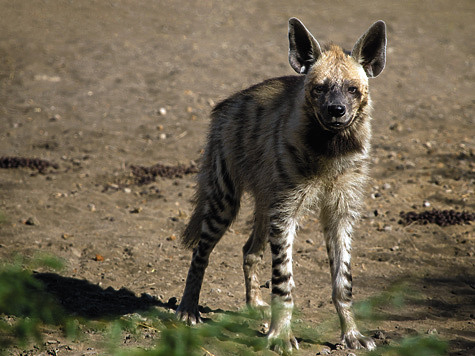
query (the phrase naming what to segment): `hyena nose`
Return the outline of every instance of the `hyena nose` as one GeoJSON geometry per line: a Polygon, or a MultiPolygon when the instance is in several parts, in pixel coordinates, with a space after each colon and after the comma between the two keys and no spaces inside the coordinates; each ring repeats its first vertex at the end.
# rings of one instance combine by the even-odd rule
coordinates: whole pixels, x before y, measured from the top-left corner
{"type": "Polygon", "coordinates": [[[346,112],[346,110],[345,106],[341,105],[329,105],[328,108],[328,112],[332,118],[333,117],[338,118],[343,116],[346,112]]]}

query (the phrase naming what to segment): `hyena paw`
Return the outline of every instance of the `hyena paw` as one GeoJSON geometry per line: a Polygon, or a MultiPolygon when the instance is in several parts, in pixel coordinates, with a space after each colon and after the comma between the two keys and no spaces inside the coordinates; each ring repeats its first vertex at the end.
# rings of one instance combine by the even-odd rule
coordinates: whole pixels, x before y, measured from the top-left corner
{"type": "Polygon", "coordinates": [[[270,307],[268,303],[267,303],[261,298],[256,298],[249,300],[247,303],[250,308],[257,309],[265,309],[270,307]]]}
{"type": "Polygon", "coordinates": [[[267,336],[268,342],[268,347],[272,350],[281,355],[290,355],[293,349],[299,349],[298,342],[291,332],[278,334],[272,330],[270,330],[267,336]]]}
{"type": "Polygon", "coordinates": [[[265,302],[261,299],[255,299],[247,302],[247,307],[250,311],[259,313],[263,318],[267,318],[271,316],[271,309],[269,304],[265,302]]]}
{"type": "Polygon", "coordinates": [[[346,346],[351,349],[360,349],[365,348],[369,350],[374,350],[376,347],[376,345],[372,338],[363,335],[358,331],[352,330],[345,333],[342,337],[342,344],[346,346]]]}
{"type": "Polygon", "coordinates": [[[194,325],[198,323],[202,323],[202,320],[199,313],[198,306],[190,307],[188,307],[182,302],[177,309],[176,314],[176,316],[179,320],[184,322],[189,325],[194,325]]]}

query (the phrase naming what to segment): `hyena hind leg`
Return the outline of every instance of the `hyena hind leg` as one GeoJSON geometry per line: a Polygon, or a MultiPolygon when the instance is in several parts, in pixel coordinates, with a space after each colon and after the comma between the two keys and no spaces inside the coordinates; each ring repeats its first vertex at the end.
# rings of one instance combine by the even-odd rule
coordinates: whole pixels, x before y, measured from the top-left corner
{"type": "Polygon", "coordinates": [[[243,248],[243,267],[246,291],[246,303],[250,308],[265,309],[270,306],[262,299],[258,277],[258,270],[263,257],[267,241],[267,231],[268,231],[266,214],[256,207],[254,224],[252,233],[243,248]]]}
{"type": "Polygon", "coordinates": [[[201,322],[201,319],[198,306],[200,293],[205,271],[208,265],[210,254],[214,248],[226,231],[235,215],[231,208],[227,211],[223,211],[217,216],[204,218],[202,223],[200,239],[197,246],[193,250],[192,260],[189,269],[186,281],[186,285],[181,302],[176,312],[179,319],[191,325],[201,322]]]}
{"type": "Polygon", "coordinates": [[[176,313],[179,319],[189,324],[195,324],[201,322],[201,319],[198,306],[201,287],[211,252],[224,234],[236,216],[239,209],[240,196],[230,184],[224,184],[217,178],[214,182],[214,186],[205,190],[201,185],[201,194],[189,224],[186,229],[183,237],[185,245],[192,246],[197,243],[193,251],[192,259],[187,276],[185,288],[181,302],[176,313]]]}

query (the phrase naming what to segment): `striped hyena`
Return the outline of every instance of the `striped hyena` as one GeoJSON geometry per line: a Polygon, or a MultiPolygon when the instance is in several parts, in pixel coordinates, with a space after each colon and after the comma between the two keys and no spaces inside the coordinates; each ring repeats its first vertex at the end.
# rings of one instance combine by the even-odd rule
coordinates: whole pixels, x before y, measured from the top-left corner
{"type": "Polygon", "coordinates": [[[194,249],[183,298],[177,310],[177,317],[191,325],[201,321],[198,306],[200,290],[210,254],[237,214],[243,192],[249,191],[255,198],[255,218],[252,234],[243,248],[243,264],[246,292],[246,301],[251,308],[267,306],[261,296],[257,273],[267,241],[272,253],[272,283],[271,322],[268,336],[269,344],[284,352],[299,347],[290,327],[293,304],[292,246],[299,216],[306,207],[318,206],[329,259],[333,289],[332,298],[340,319],[343,344],[351,348],[376,348],[372,338],[363,336],[356,327],[352,310],[352,278],[350,264],[351,234],[363,196],[362,191],[366,181],[370,143],[370,102],[367,78],[378,76],[385,66],[386,38],[384,22],[378,21],[357,41],[350,54],[333,44],[322,48],[312,35],[298,19],[292,17],[289,21],[289,60],[292,67],[299,75],[270,79],[237,93],[220,103],[213,109],[209,135],[198,180],[195,209],[183,236],[183,245],[194,249]]]}

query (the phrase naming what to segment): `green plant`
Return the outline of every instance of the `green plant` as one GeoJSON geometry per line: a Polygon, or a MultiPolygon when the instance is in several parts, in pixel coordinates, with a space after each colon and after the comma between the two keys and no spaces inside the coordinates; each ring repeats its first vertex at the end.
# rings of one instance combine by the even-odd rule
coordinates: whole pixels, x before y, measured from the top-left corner
{"type": "Polygon", "coordinates": [[[398,344],[394,345],[380,347],[375,351],[369,353],[368,356],[442,356],[447,355],[448,350],[448,346],[446,342],[434,336],[414,336],[416,337],[403,338],[398,344]]]}
{"type": "MultiPolygon", "coordinates": [[[[15,263],[11,264],[6,264],[0,267],[0,354],[2,349],[12,345],[24,345],[32,339],[40,343],[42,339],[41,327],[45,324],[61,326],[66,333],[71,333],[75,328],[72,320],[67,318],[63,310],[52,297],[52,296],[45,292],[42,283],[33,277],[31,272],[23,266],[21,259],[17,259],[15,263]]],[[[63,265],[58,259],[43,256],[30,261],[30,266],[40,267],[59,268],[63,265]]]]}
{"type": "MultiPolygon", "coordinates": [[[[52,327],[57,331],[70,336],[77,336],[78,330],[92,330],[104,340],[102,347],[108,355],[125,356],[185,356],[192,355],[221,356],[267,354],[266,348],[267,342],[263,333],[258,331],[262,328],[262,314],[255,311],[247,311],[236,313],[216,313],[212,320],[195,327],[189,327],[175,320],[173,313],[157,308],[116,318],[96,320],[87,319],[83,320],[72,316],[65,311],[32,273],[32,269],[51,269],[58,270],[62,268],[62,262],[56,258],[47,256],[38,256],[30,260],[18,258],[12,263],[0,265],[0,355],[6,354],[6,349],[14,346],[21,347],[32,341],[41,344],[45,326],[52,327]],[[144,334],[151,335],[149,345],[140,349],[123,347],[124,336],[140,339],[144,334]]],[[[355,309],[359,319],[373,322],[384,319],[386,310],[403,306],[409,298],[417,298],[404,283],[397,283],[379,295],[356,304],[355,309]]],[[[447,343],[434,336],[425,335],[406,338],[379,348],[367,355],[374,356],[441,356],[447,354],[447,343]]],[[[302,346],[321,343],[329,335],[333,335],[338,328],[337,318],[331,318],[315,326],[310,327],[303,322],[296,311],[294,330],[296,336],[302,340],[302,346]]]]}

